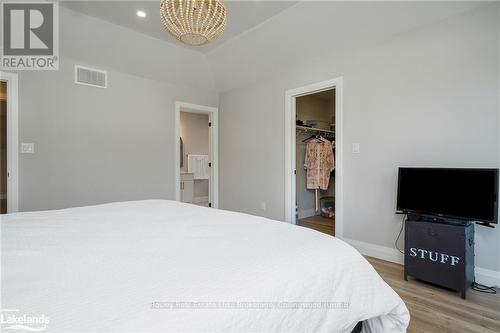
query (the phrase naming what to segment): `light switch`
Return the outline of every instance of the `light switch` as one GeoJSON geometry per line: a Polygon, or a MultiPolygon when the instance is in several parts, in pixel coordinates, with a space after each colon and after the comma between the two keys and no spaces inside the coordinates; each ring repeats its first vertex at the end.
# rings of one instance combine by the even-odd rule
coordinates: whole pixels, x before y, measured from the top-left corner
{"type": "Polygon", "coordinates": [[[360,152],[360,144],[358,143],[352,143],[352,153],[355,154],[359,154],[360,152]]]}
{"type": "Polygon", "coordinates": [[[21,143],[21,153],[29,154],[33,154],[35,152],[35,148],[34,143],[21,143]]]}

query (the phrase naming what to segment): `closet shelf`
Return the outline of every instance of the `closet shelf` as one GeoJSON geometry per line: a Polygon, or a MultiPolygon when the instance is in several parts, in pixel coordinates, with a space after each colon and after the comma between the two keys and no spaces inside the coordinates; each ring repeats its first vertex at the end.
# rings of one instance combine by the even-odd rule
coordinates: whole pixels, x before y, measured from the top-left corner
{"type": "Polygon", "coordinates": [[[328,130],[322,129],[314,128],[303,126],[301,126],[297,125],[296,128],[299,132],[300,131],[308,133],[316,133],[321,134],[321,133],[329,135],[335,135],[335,131],[328,130]]]}

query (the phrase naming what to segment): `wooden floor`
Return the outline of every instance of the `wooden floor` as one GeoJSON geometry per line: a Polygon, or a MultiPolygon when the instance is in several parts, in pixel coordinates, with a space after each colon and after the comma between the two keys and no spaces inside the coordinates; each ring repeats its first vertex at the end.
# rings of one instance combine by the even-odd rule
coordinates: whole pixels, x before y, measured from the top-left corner
{"type": "Polygon", "coordinates": [[[335,220],[333,219],[326,218],[319,216],[314,216],[310,217],[303,218],[298,220],[297,225],[313,229],[317,231],[325,233],[335,237],[335,220]]]}
{"type": "Polygon", "coordinates": [[[397,292],[404,301],[410,312],[411,316],[410,326],[407,332],[416,333],[472,333],[479,332],[483,333],[500,332],[500,294],[492,295],[482,293],[469,289],[466,300],[461,299],[457,293],[409,278],[407,283],[403,277],[403,266],[373,258],[367,257],[369,261],[386,282],[397,292]]]}
{"type": "Polygon", "coordinates": [[[0,199],[0,214],[6,214],[7,212],[7,200],[5,199],[0,199]]]}

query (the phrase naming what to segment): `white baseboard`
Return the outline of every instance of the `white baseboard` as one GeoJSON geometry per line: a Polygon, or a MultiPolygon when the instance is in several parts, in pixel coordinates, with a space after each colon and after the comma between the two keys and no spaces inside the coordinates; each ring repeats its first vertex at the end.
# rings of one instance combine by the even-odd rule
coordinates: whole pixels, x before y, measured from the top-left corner
{"type": "Polygon", "coordinates": [[[300,219],[308,217],[315,216],[316,212],[315,213],[315,209],[310,209],[306,210],[303,210],[298,212],[298,218],[300,219]]]}
{"type": "MultiPolygon", "coordinates": [[[[341,238],[346,242],[358,250],[361,254],[395,263],[402,264],[404,263],[404,255],[400,253],[397,249],[364,242],[346,238],[341,238]]],[[[500,272],[492,270],[476,267],[475,270],[475,279],[477,283],[483,284],[489,286],[500,286],[500,272]]]]}
{"type": "Polygon", "coordinates": [[[395,263],[402,264],[404,263],[404,255],[402,254],[396,249],[391,248],[373,244],[346,238],[341,238],[346,242],[358,250],[362,254],[368,256],[374,257],[380,259],[395,263]]]}
{"type": "Polygon", "coordinates": [[[475,269],[475,274],[476,282],[488,286],[496,286],[500,288],[500,272],[483,268],[477,267],[475,269]]]}

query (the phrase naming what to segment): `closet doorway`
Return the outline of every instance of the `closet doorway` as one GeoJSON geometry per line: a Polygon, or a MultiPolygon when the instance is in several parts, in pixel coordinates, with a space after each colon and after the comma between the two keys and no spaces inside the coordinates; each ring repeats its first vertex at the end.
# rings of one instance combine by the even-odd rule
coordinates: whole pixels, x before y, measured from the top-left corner
{"type": "Polygon", "coordinates": [[[176,147],[176,200],[207,207],[218,208],[218,149],[217,126],[217,108],[210,107],[180,102],[176,102],[176,108],[175,123],[176,147]]]}
{"type": "Polygon", "coordinates": [[[342,156],[340,143],[341,139],[341,122],[342,106],[341,102],[342,80],[336,79],[288,91],[286,95],[286,167],[285,194],[286,220],[291,223],[310,228],[333,236],[342,237],[342,189],[341,162],[342,156]]]}
{"type": "Polygon", "coordinates": [[[335,236],[335,230],[335,95],[335,89],[330,89],[302,96],[296,98],[296,181],[296,209],[295,224],[314,229],[335,236]]]}

